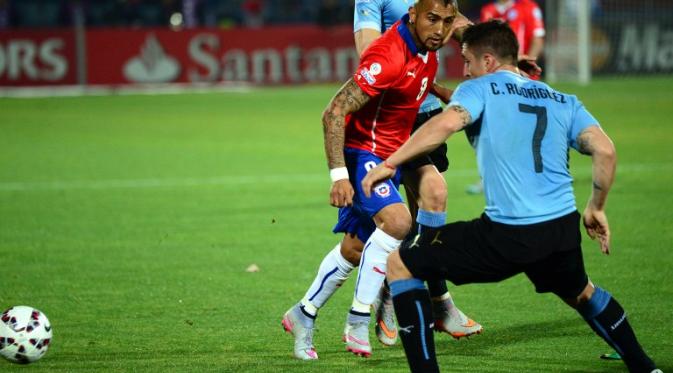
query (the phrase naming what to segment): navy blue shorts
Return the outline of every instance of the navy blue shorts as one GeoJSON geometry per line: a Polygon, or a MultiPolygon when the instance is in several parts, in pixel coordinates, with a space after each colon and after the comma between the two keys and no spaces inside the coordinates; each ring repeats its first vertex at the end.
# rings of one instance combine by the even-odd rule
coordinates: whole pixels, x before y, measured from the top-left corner
{"type": "Polygon", "coordinates": [[[338,221],[333,229],[333,233],[344,233],[355,234],[362,242],[366,242],[376,228],[373,218],[380,210],[389,205],[396,203],[404,203],[398,189],[401,177],[399,169],[393,179],[377,184],[369,198],[364,195],[361,184],[368,171],[384,160],[367,151],[351,148],[345,148],[344,152],[346,164],[349,173],[350,181],[354,188],[355,194],[353,198],[353,205],[339,209],[338,221]]]}

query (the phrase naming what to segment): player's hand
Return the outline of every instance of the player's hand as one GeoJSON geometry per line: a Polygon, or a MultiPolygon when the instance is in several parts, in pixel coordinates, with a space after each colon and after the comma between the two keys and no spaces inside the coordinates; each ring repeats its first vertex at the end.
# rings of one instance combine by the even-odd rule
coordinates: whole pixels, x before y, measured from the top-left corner
{"type": "Polygon", "coordinates": [[[443,42],[445,46],[451,39],[453,35],[456,31],[466,27],[473,24],[469,19],[461,15],[460,15],[455,19],[454,20],[451,29],[446,37],[443,42]]]}
{"type": "Polygon", "coordinates": [[[330,204],[335,207],[342,208],[340,207],[351,206],[353,203],[354,190],[349,180],[350,179],[341,179],[333,182],[330,193],[330,204]]]}
{"type": "Polygon", "coordinates": [[[517,66],[524,76],[528,77],[533,76],[540,76],[542,72],[542,68],[538,65],[537,66],[536,58],[533,58],[527,55],[518,55],[518,62],[517,66]]]}
{"type": "Polygon", "coordinates": [[[583,223],[590,238],[594,240],[598,239],[601,250],[604,254],[609,255],[610,253],[610,233],[608,221],[604,210],[597,210],[590,204],[588,204],[584,211],[583,218],[583,223]]]}
{"type": "Polygon", "coordinates": [[[392,178],[395,174],[396,170],[385,166],[384,163],[380,163],[375,167],[369,170],[367,174],[361,183],[365,195],[368,199],[371,195],[371,192],[374,186],[380,182],[392,178]]]}

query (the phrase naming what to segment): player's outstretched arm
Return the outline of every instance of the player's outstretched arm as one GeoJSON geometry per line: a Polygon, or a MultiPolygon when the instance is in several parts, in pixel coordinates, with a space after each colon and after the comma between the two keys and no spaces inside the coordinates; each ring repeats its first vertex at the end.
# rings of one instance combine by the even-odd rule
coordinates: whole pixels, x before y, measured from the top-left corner
{"type": "MultiPolygon", "coordinates": [[[[445,39],[443,44],[446,44],[452,39],[458,42],[458,43],[462,42],[462,37],[464,32],[468,26],[474,24],[466,17],[462,13],[458,12],[453,22],[451,30],[445,39]]],[[[457,10],[457,5],[455,5],[455,6],[457,10]]]]}
{"type": "Polygon", "coordinates": [[[372,189],[378,182],[391,178],[395,173],[396,168],[400,165],[418,156],[429,152],[435,149],[444,142],[454,133],[464,128],[467,124],[471,123],[471,117],[468,111],[464,108],[460,106],[450,106],[442,113],[433,117],[416,131],[407,142],[406,142],[384,162],[371,169],[362,181],[363,190],[366,196],[369,197],[372,189]]]}
{"type": "Polygon", "coordinates": [[[370,97],[359,87],[352,78],[343,85],[332,99],[323,113],[322,121],[323,123],[325,152],[333,183],[330,193],[330,205],[337,207],[343,207],[352,204],[352,198],[354,194],[353,188],[349,180],[343,152],[345,140],[345,117],[349,114],[359,110],[369,101],[370,97]]]}
{"type": "Polygon", "coordinates": [[[600,127],[596,126],[591,126],[582,131],[577,139],[578,149],[582,154],[591,155],[592,159],[593,177],[592,175],[593,184],[592,193],[584,212],[583,221],[584,225],[589,236],[593,239],[599,239],[601,250],[604,254],[609,254],[610,250],[610,231],[607,217],[604,211],[608,193],[614,180],[617,159],[616,152],[614,145],[610,139],[600,127]]]}

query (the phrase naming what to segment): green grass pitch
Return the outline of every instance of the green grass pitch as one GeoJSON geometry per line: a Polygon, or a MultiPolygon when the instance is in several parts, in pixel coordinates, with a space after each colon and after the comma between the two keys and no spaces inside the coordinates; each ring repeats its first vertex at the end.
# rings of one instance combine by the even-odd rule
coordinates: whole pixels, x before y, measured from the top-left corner
{"type": "MultiPolygon", "coordinates": [[[[26,367],[0,361],[1,372],[187,371],[284,372],[407,371],[402,346],[386,348],[375,342],[373,358],[361,359],[346,353],[340,338],[355,281],[348,281],[321,312],[315,341],[321,360],[308,363],[292,359],[292,340],[279,326],[283,312],[302,297],[325,253],[340,239],[330,233],[337,211],[328,205],[329,180],[323,153],[320,115],[337,86],[313,86],[296,88],[269,88],[237,93],[26,99],[0,99],[0,309],[24,303],[46,312],[54,328],[54,341],[45,359],[26,367]],[[261,268],[256,274],[244,271],[253,262],[261,268]]],[[[672,77],[597,80],[589,86],[559,85],[562,90],[578,94],[615,141],[619,156],[618,175],[607,206],[613,234],[613,254],[607,257],[585,236],[584,251],[588,272],[594,282],[609,290],[624,306],[643,345],[665,371],[673,371],[673,122],[672,77]]],[[[485,327],[484,334],[458,342],[440,334],[435,337],[440,364],[446,372],[626,372],[623,364],[597,358],[610,349],[567,307],[551,295],[537,295],[524,276],[518,276],[500,284],[449,287],[459,307],[485,327]]],[[[465,186],[477,180],[474,156],[462,133],[449,141],[451,166],[446,175],[449,187],[448,220],[469,219],[482,212],[483,197],[464,194],[465,186]]],[[[571,163],[580,210],[585,206],[591,182],[589,158],[573,154],[571,163]]]]}

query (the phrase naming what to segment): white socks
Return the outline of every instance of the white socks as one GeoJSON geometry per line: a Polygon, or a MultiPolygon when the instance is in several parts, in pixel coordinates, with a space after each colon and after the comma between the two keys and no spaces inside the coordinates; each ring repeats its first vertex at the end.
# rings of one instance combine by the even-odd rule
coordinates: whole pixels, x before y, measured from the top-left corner
{"type": "Polygon", "coordinates": [[[361,313],[370,313],[369,307],[373,303],[379,292],[384,281],[387,267],[386,263],[388,255],[393,251],[398,248],[402,241],[391,236],[377,228],[366,243],[361,257],[359,270],[352,307],[352,310],[361,313]]]}
{"type": "Polygon", "coordinates": [[[316,277],[301,302],[305,311],[314,316],[316,315],[318,309],[322,307],[347,278],[354,268],[352,264],[341,255],[340,250],[341,244],[339,243],[335,248],[328,253],[321,263],[316,277]]]}

